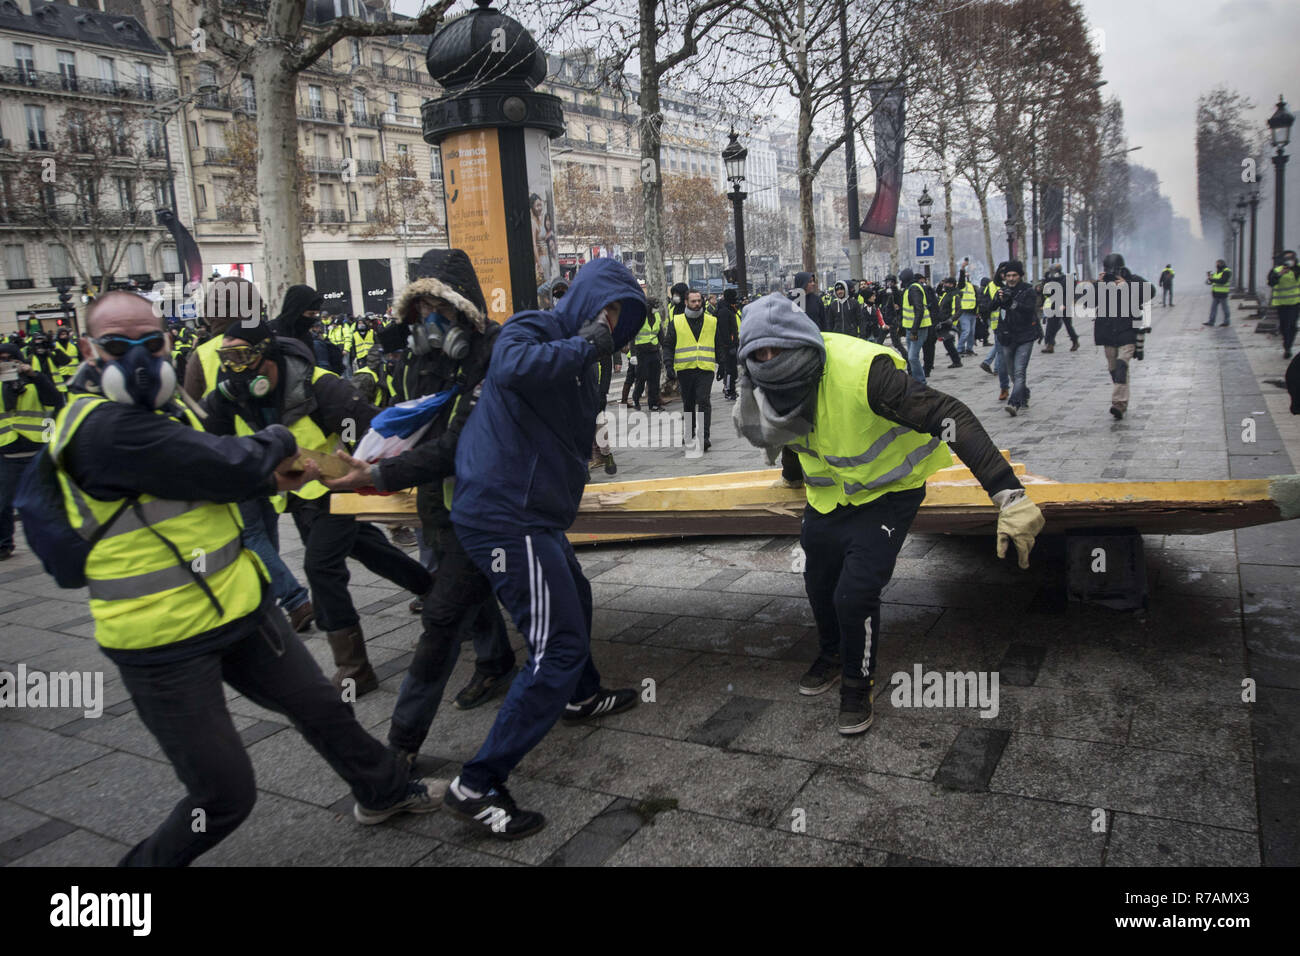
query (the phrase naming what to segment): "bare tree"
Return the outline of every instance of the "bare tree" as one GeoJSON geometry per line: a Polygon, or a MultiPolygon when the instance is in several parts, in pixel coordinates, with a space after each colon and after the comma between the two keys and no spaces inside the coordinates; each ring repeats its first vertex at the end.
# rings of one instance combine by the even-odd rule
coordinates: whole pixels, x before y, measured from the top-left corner
{"type": "Polygon", "coordinates": [[[62,129],[50,137],[48,154],[38,162],[26,163],[20,180],[31,201],[26,207],[26,218],[51,233],[65,249],[70,263],[84,284],[91,284],[97,275],[106,286],[116,276],[136,235],[155,224],[154,209],[160,181],[167,181],[166,167],[157,163],[163,156],[161,131],[138,114],[122,109],[99,111],[70,109],[64,114],[62,129]]]}
{"type": "Polygon", "coordinates": [[[414,234],[427,237],[431,230],[435,232],[442,228],[442,204],[431,182],[418,176],[413,159],[409,153],[399,153],[394,159],[380,162],[374,183],[376,206],[365,210],[367,225],[360,233],[368,238],[391,235],[406,238],[414,234]]]}
{"type": "Polygon", "coordinates": [[[707,178],[668,175],[664,181],[665,251],[670,253],[688,269],[690,258],[722,254],[728,234],[728,202],[712,180],[707,178]]]}
{"type": "Polygon", "coordinates": [[[1242,188],[1243,160],[1253,159],[1257,169],[1262,167],[1263,135],[1255,132],[1247,116],[1255,106],[1246,96],[1220,85],[1198,99],[1196,149],[1197,156],[1198,202],[1203,232],[1207,238],[1215,231],[1222,230],[1225,244],[1230,233],[1229,221],[1234,212],[1237,195],[1242,188]]]}
{"type": "MultiPolygon", "coordinates": [[[[249,209],[247,221],[257,222],[260,218],[258,200],[258,160],[259,152],[256,124],[247,118],[237,118],[225,127],[225,142],[231,164],[237,172],[226,189],[229,204],[240,208],[240,220],[244,222],[243,209],[249,209]]],[[[296,153],[298,214],[301,222],[308,223],[313,220],[315,211],[310,202],[315,189],[313,180],[308,171],[307,160],[299,147],[296,153]]]]}
{"type": "Polygon", "coordinates": [[[240,67],[251,70],[257,102],[257,187],[267,280],[263,295],[270,301],[281,301],[289,285],[305,283],[305,262],[302,241],[302,220],[298,195],[303,182],[297,162],[298,136],[296,105],[298,74],[321,58],[337,42],[348,37],[372,37],[429,34],[437,27],[454,0],[435,0],[417,18],[370,22],[352,17],[339,17],[314,36],[303,29],[307,0],[267,0],[264,20],[257,21],[257,34],[249,39],[229,35],[223,30],[219,0],[202,0],[201,38],[240,67]]]}
{"type": "Polygon", "coordinates": [[[575,264],[580,257],[580,248],[595,240],[597,245],[606,236],[610,219],[609,205],[588,166],[573,161],[557,167],[558,175],[554,184],[554,197],[557,217],[556,230],[558,236],[567,236],[572,244],[575,264]]]}

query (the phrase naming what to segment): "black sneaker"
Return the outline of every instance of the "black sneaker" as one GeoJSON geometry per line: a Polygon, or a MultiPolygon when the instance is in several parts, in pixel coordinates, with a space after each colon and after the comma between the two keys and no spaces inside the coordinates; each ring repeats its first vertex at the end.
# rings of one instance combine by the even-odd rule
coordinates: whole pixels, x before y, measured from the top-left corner
{"type": "Polygon", "coordinates": [[[425,813],[437,811],[442,804],[443,782],[439,780],[426,780],[418,779],[409,782],[407,796],[390,807],[383,809],[370,809],[362,807],[359,803],[354,803],[353,817],[362,825],[373,825],[381,823],[400,812],[425,813]]]}
{"type": "Polygon", "coordinates": [[[500,839],[513,840],[530,836],[544,827],[545,819],[541,813],[520,810],[504,785],[498,785],[480,797],[471,797],[462,790],[459,776],[449,784],[442,804],[454,815],[500,839]]]}
{"type": "Polygon", "coordinates": [[[636,705],[638,698],[638,692],[632,689],[610,690],[601,688],[590,700],[583,704],[567,704],[563,714],[564,723],[572,724],[600,716],[605,716],[625,711],[636,705]]]}
{"type": "Polygon", "coordinates": [[[505,692],[509,687],[516,673],[516,669],[512,668],[507,673],[500,675],[490,675],[476,670],[471,680],[455,697],[453,702],[456,709],[467,710],[472,709],[483,704],[505,692]]]}
{"type": "Polygon", "coordinates": [[[1117,420],[1121,420],[1124,416],[1124,410],[1117,405],[1112,405],[1109,410],[1111,415],[1117,420]]]}
{"type": "Polygon", "coordinates": [[[991,375],[995,374],[994,370],[987,361],[980,363],[980,368],[987,373],[991,375]]]}
{"type": "Polygon", "coordinates": [[[819,655],[799,681],[798,688],[800,694],[808,696],[820,695],[830,689],[841,676],[841,663],[838,655],[833,657],[827,657],[819,655]]]}
{"type": "Polygon", "coordinates": [[[873,702],[874,694],[873,681],[867,678],[845,679],[840,689],[841,701],[838,723],[838,732],[843,735],[854,735],[862,733],[869,729],[873,721],[873,702]]]}

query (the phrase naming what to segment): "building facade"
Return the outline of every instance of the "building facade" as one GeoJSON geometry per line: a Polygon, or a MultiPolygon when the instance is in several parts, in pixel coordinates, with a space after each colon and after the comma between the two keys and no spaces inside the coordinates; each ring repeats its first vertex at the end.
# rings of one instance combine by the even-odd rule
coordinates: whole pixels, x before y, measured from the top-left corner
{"type": "Polygon", "coordinates": [[[184,160],[174,149],[180,142],[181,125],[173,109],[177,94],[174,69],[167,51],[136,18],[105,12],[94,6],[0,0],[0,244],[4,245],[3,286],[0,290],[0,334],[15,331],[34,312],[48,329],[64,317],[75,323],[86,291],[131,284],[143,289],[178,270],[176,249],[170,233],[157,223],[156,210],[171,209],[182,222],[193,218],[184,160]],[[71,288],[73,312],[65,312],[59,301],[59,287],[71,288]]]}

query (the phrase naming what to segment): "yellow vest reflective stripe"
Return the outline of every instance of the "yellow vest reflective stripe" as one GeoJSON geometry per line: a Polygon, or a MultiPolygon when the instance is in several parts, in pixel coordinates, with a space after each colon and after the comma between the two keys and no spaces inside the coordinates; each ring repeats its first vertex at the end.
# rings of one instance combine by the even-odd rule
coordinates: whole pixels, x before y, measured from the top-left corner
{"type": "Polygon", "coordinates": [[[374,345],[375,335],[373,330],[366,333],[354,332],[352,341],[355,352],[355,357],[359,360],[364,358],[370,352],[374,345]]]}
{"type": "MultiPolygon", "coordinates": [[[[124,511],[89,553],[86,569],[96,640],[106,648],[134,650],[165,646],[230,623],[258,608],[267,576],[259,559],[241,546],[242,523],[236,504],[161,499],[141,494],[136,507],[124,511]]],[[[60,466],[57,471],[69,520],[76,531],[87,539],[118,510],[122,500],[102,501],[83,493],[60,466]]],[[[51,452],[56,464],[78,429],[105,400],[102,396],[79,395],[59,412],[51,452]]],[[[189,426],[198,429],[200,424],[188,409],[181,409],[189,426]]]]}
{"type": "MultiPolygon", "coordinates": [[[[997,294],[1000,288],[992,279],[984,286],[984,291],[991,303],[995,303],[997,294]]],[[[997,331],[1001,309],[994,305],[991,309],[988,323],[990,331],[997,331]]]]}
{"type": "Polygon", "coordinates": [[[0,447],[7,446],[21,437],[33,442],[48,443],[51,430],[50,426],[54,420],[54,411],[49,407],[41,404],[35,385],[29,384],[18,396],[14,410],[0,412],[0,447]]]}
{"type": "Polygon", "coordinates": [[[657,312],[652,315],[647,315],[641,328],[634,338],[634,346],[652,345],[656,342],[660,327],[661,319],[657,312]]]}
{"type": "Polygon", "coordinates": [[[1273,288],[1271,303],[1274,307],[1300,304],[1300,281],[1296,277],[1293,271],[1284,267],[1275,267],[1283,270],[1281,274],[1273,288]]]}
{"type": "Polygon", "coordinates": [[[715,345],[717,318],[706,311],[703,316],[700,336],[698,341],[692,333],[684,312],[674,314],[673,319],[676,341],[674,356],[674,366],[675,370],[690,369],[699,369],[716,370],[715,355],[715,345]]]}
{"type": "Polygon", "coordinates": [[[216,387],[220,367],[220,363],[217,353],[223,339],[223,335],[215,335],[214,337],[206,341],[195,350],[200,362],[204,376],[204,391],[210,391],[216,387]]]}
{"type": "Polygon", "coordinates": [[[57,381],[65,381],[74,377],[81,363],[80,355],[76,344],[70,340],[66,343],[60,343],[56,339],[55,348],[70,359],[69,363],[56,371],[57,381]]]}
{"type": "Polygon", "coordinates": [[[807,501],[819,513],[828,513],[841,504],[861,505],[888,493],[921,487],[928,476],[953,462],[946,444],[939,439],[878,416],[867,402],[865,384],[869,365],[879,355],[887,355],[896,368],[904,370],[907,362],[893,349],[847,335],[822,333],[827,349],[826,367],[818,388],[816,426],[801,445],[788,446],[798,453],[805,476],[807,501]]]}
{"type": "Polygon", "coordinates": [[[913,327],[915,320],[915,311],[911,304],[910,291],[913,287],[920,290],[923,302],[921,323],[919,327],[923,328],[931,326],[931,317],[924,288],[918,283],[913,283],[907,287],[903,295],[902,314],[902,327],[909,329],[913,327]]]}
{"type": "MultiPolygon", "coordinates": [[[[340,440],[337,434],[327,436],[309,415],[304,415],[293,423],[286,426],[294,435],[299,447],[331,452],[340,440]]],[[[287,493],[306,499],[322,498],[330,490],[318,481],[310,481],[300,489],[287,493]]],[[[249,436],[256,432],[239,414],[234,416],[236,434],[240,436],[249,436]]],[[[335,376],[333,372],[314,366],[311,380],[313,384],[325,376],[335,376]]],[[[271,499],[277,511],[283,511],[287,503],[285,494],[274,494],[271,499]]]]}
{"type": "Polygon", "coordinates": [[[1230,269],[1225,268],[1211,276],[1212,284],[1212,292],[1225,294],[1230,292],[1230,269]]]}
{"type": "Polygon", "coordinates": [[[960,291],[960,309],[964,312],[974,312],[976,309],[976,290],[974,286],[971,282],[967,281],[960,291]]]}

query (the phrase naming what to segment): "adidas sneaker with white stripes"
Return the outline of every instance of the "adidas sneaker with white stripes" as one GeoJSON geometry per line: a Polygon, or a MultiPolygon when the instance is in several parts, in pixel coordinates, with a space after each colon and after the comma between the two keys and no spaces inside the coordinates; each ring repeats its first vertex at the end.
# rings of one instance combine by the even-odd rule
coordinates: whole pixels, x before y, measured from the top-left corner
{"type": "Polygon", "coordinates": [[[458,775],[449,785],[443,800],[443,805],[448,811],[499,839],[513,840],[529,836],[543,828],[545,820],[542,814],[536,812],[521,810],[503,785],[498,785],[482,795],[476,795],[463,786],[458,775]]]}
{"type": "Polygon", "coordinates": [[[588,700],[579,704],[567,704],[563,713],[563,720],[567,723],[576,723],[597,717],[610,715],[624,711],[636,705],[638,700],[638,692],[632,689],[608,690],[602,688],[588,700]]]}

